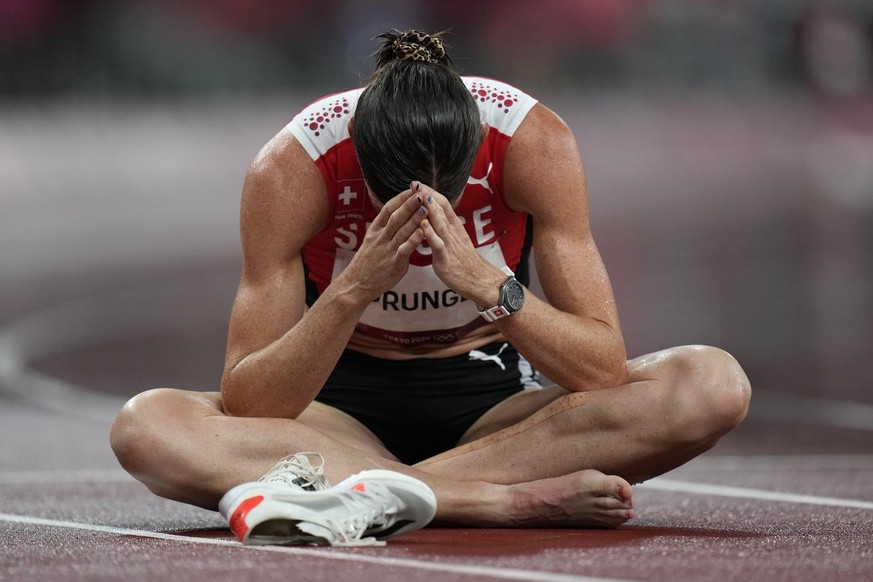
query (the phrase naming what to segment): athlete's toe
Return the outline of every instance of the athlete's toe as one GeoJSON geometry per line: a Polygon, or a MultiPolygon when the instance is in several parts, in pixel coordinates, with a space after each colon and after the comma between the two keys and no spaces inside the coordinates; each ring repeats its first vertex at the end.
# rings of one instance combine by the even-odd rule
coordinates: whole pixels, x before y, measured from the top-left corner
{"type": "Polygon", "coordinates": [[[597,498],[596,503],[599,509],[608,510],[627,510],[632,508],[632,503],[628,500],[617,499],[613,497],[606,496],[597,498]]]}

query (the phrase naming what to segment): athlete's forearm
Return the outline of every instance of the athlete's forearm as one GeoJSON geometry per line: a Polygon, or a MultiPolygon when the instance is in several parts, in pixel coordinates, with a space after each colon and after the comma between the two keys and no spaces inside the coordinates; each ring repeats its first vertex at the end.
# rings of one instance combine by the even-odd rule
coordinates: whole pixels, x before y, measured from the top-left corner
{"type": "Polygon", "coordinates": [[[626,352],[620,331],[594,319],[571,315],[560,311],[528,292],[522,309],[511,316],[502,318],[494,323],[535,368],[557,384],[571,391],[583,391],[610,388],[623,383],[627,377],[626,352]]]}
{"type": "MultiPolygon", "coordinates": [[[[289,330],[267,346],[245,355],[227,367],[222,384],[225,406],[230,414],[296,418],[315,398],[330,375],[364,311],[373,299],[394,286],[407,272],[411,255],[424,239],[418,224],[426,213],[420,212],[421,200],[408,189],[385,204],[367,231],[363,242],[350,263],[327,287],[310,309],[300,317],[288,317],[287,321],[295,321],[289,330]]],[[[262,306],[253,306],[254,313],[246,313],[244,303],[239,319],[256,325],[272,314],[262,306]]],[[[284,301],[288,288],[280,286],[278,292],[264,294],[264,302],[275,305],[284,301]]]]}
{"type": "Polygon", "coordinates": [[[355,328],[356,324],[368,303],[367,299],[335,281],[295,325],[273,343],[248,355],[226,370],[222,380],[223,403],[229,413],[240,416],[296,418],[316,397],[330,375],[355,328]]]}

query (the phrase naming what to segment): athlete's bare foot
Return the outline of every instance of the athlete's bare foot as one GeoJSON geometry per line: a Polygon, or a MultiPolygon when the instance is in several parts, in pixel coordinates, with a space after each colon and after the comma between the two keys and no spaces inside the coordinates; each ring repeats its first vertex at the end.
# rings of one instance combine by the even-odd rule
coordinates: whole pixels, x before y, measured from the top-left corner
{"type": "Polygon", "coordinates": [[[630,484],[621,477],[610,475],[594,470],[584,470],[564,476],[511,485],[509,491],[513,513],[510,518],[514,525],[522,527],[562,527],[566,526],[615,528],[633,517],[632,489],[630,484]]]}

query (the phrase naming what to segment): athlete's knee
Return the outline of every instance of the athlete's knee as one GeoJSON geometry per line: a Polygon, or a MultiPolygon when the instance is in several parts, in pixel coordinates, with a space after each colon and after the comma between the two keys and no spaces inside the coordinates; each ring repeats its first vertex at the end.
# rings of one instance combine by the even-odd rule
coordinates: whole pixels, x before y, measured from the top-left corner
{"type": "Polygon", "coordinates": [[[172,417],[171,413],[178,400],[177,391],[166,389],[154,389],[142,393],[129,400],[117,415],[110,432],[110,445],[121,466],[138,477],[144,472],[148,472],[151,467],[159,466],[170,442],[170,434],[174,432],[168,425],[172,417]]]}
{"type": "Polygon", "coordinates": [[[723,350],[708,346],[687,346],[677,349],[673,355],[674,386],[680,387],[679,406],[691,426],[697,428],[701,438],[721,436],[737,426],[745,417],[748,410],[751,394],[751,388],[748,378],[735,358],[723,350]]]}

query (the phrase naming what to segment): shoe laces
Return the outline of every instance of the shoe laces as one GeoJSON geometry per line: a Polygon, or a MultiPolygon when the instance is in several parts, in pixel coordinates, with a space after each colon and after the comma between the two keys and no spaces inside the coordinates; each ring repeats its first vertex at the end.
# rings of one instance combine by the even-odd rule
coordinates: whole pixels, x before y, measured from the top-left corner
{"type": "Polygon", "coordinates": [[[367,484],[368,491],[353,490],[339,491],[335,495],[342,503],[347,511],[347,515],[342,518],[326,518],[324,522],[338,538],[332,545],[382,545],[373,538],[362,538],[367,531],[377,527],[390,525],[392,519],[397,510],[396,504],[392,502],[394,496],[386,490],[381,490],[379,484],[367,484]]]}
{"type": "Polygon", "coordinates": [[[280,460],[273,468],[260,478],[258,482],[273,483],[282,483],[309,491],[321,491],[331,487],[324,473],[324,459],[321,454],[313,452],[302,452],[291,455],[280,460]],[[310,457],[318,458],[315,465],[310,461],[310,457]]]}

